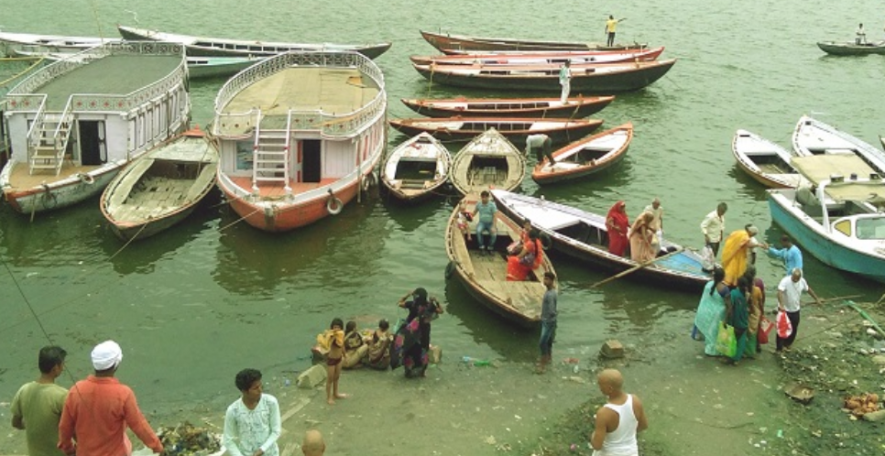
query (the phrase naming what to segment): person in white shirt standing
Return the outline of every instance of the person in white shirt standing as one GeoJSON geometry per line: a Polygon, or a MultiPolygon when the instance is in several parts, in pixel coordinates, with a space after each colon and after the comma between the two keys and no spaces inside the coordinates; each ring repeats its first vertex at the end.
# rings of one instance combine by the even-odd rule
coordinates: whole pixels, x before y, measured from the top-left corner
{"type": "Polygon", "coordinates": [[[718,253],[719,247],[722,240],[725,226],[725,214],[728,208],[726,203],[722,202],[718,204],[717,209],[709,213],[700,224],[701,229],[705,239],[705,246],[711,247],[714,259],[718,253]]]}
{"type": "Polygon", "coordinates": [[[777,337],[776,344],[776,351],[780,352],[783,350],[789,351],[797,335],[800,322],[800,307],[802,292],[806,291],[814,298],[816,302],[820,303],[820,299],[816,294],[808,285],[806,281],[802,276],[802,271],[798,268],[794,268],[789,276],[784,277],[779,283],[777,296],[778,300],[778,311],[785,311],[787,316],[790,321],[792,328],[791,334],[786,338],[777,337]]]}
{"type": "Polygon", "coordinates": [[[653,199],[652,204],[645,207],[644,211],[652,214],[654,218],[649,226],[655,231],[658,246],[658,250],[663,247],[663,240],[662,236],[663,228],[663,219],[664,211],[659,199],[657,197],[653,199]]]}
{"type": "Polygon", "coordinates": [[[570,81],[571,77],[570,68],[570,61],[566,60],[563,64],[560,69],[559,76],[559,82],[562,87],[561,98],[561,103],[566,104],[570,93],[570,81]]]}
{"type": "Polygon", "coordinates": [[[280,456],[277,440],[281,433],[281,419],[278,401],[274,396],[263,394],[262,376],[260,371],[253,369],[244,369],[237,374],[235,383],[242,396],[229,406],[225,415],[224,430],[222,442],[227,454],[231,456],[280,456]]]}
{"type": "Polygon", "coordinates": [[[598,376],[598,385],[600,390],[607,398],[607,403],[599,408],[595,416],[595,428],[591,435],[590,444],[594,451],[593,456],[638,456],[638,445],[636,437],[637,433],[648,428],[648,422],[641,402],[637,396],[623,392],[623,375],[616,369],[605,369],[598,376]]]}

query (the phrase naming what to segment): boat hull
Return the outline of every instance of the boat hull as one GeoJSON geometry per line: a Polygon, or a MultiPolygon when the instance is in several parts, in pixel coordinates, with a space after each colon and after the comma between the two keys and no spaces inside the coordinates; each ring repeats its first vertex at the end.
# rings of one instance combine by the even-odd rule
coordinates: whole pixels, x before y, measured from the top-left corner
{"type": "Polygon", "coordinates": [[[553,154],[554,160],[558,160],[575,148],[584,146],[597,140],[624,131],[627,136],[623,145],[605,154],[591,164],[587,164],[558,172],[544,172],[544,164],[537,164],[532,173],[532,179],[539,185],[555,184],[584,178],[608,170],[624,160],[633,136],[633,129],[632,124],[626,124],[616,128],[584,139],[568,145],[553,154]]]}
{"type": "Polygon", "coordinates": [[[512,99],[508,100],[482,99],[474,99],[462,101],[450,100],[454,102],[467,104],[466,108],[435,106],[430,99],[425,100],[405,99],[401,100],[405,105],[417,113],[430,117],[440,118],[458,116],[487,117],[551,118],[585,118],[600,111],[606,107],[615,99],[611,96],[605,97],[579,98],[569,98],[569,104],[559,104],[559,99],[512,99]],[[512,106],[516,106],[520,103],[554,103],[558,105],[545,107],[529,108],[519,108],[483,109],[473,108],[469,105],[493,104],[498,103],[502,105],[509,102],[512,106]]]}
{"type": "Polygon", "coordinates": [[[88,183],[75,175],[58,180],[48,182],[43,186],[20,189],[14,189],[8,186],[9,178],[14,166],[26,166],[26,164],[13,161],[9,161],[3,171],[0,183],[3,187],[5,199],[15,211],[27,215],[55,210],[71,206],[91,198],[101,193],[121,170],[122,165],[115,164],[105,165],[87,173],[92,180],[88,183]]]}
{"type": "Polygon", "coordinates": [[[123,241],[130,241],[146,239],[166,230],[179,223],[189,216],[198,206],[198,202],[168,216],[159,218],[148,223],[133,225],[125,225],[118,223],[110,222],[111,231],[123,241]]]}
{"type": "MultiPolygon", "coordinates": [[[[519,90],[547,92],[561,92],[558,74],[521,74],[507,75],[485,74],[458,74],[456,65],[447,68],[413,65],[419,73],[431,82],[458,87],[485,89],[501,91],[508,90],[519,90]]],[[[651,65],[642,65],[636,64],[635,68],[618,72],[579,74],[573,74],[571,81],[571,92],[586,94],[609,94],[613,92],[626,92],[640,90],[662,78],[672,67],[676,60],[670,60],[651,65]]]]}
{"type": "Polygon", "coordinates": [[[421,31],[422,37],[430,44],[442,52],[453,51],[543,51],[554,50],[572,51],[640,49],[646,47],[646,44],[635,43],[608,47],[600,44],[594,44],[574,42],[540,41],[519,40],[503,38],[471,37],[462,35],[446,34],[439,34],[425,31],[421,31]]]}
{"type": "Polygon", "coordinates": [[[838,43],[830,41],[831,42],[818,42],[817,44],[820,49],[830,55],[843,56],[858,56],[876,54],[885,55],[885,44],[875,44],[871,43],[867,45],[858,45],[852,42],[846,42],[838,43]]]}
{"type": "MultiPolygon", "coordinates": [[[[498,128],[499,133],[515,144],[520,145],[524,144],[529,135],[541,133],[546,134],[555,143],[563,143],[575,140],[583,137],[598,129],[602,124],[603,120],[595,120],[581,121],[577,120],[569,122],[571,125],[567,127],[553,128],[544,130],[535,128],[522,130],[503,130],[498,128]]],[[[486,130],[461,130],[445,128],[442,122],[439,127],[416,125],[400,120],[396,121],[390,121],[390,125],[399,131],[412,137],[425,131],[441,141],[468,141],[483,133],[486,130]]],[[[482,119],[450,119],[455,122],[498,122],[493,118],[484,118],[482,119]]],[[[533,119],[540,121],[544,119],[533,119]]],[[[525,120],[520,122],[525,123],[525,120]]]]}
{"type": "Polygon", "coordinates": [[[775,191],[769,191],[767,196],[769,207],[773,221],[809,253],[823,263],[834,268],[860,275],[885,284],[885,260],[864,253],[844,246],[827,236],[820,224],[806,214],[792,210],[787,199],[781,195],[776,195],[775,191]]]}

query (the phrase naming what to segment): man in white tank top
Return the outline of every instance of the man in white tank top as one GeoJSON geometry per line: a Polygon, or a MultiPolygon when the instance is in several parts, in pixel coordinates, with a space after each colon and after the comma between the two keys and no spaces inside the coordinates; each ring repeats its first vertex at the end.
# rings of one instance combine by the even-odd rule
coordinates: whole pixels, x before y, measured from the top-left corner
{"type": "Polygon", "coordinates": [[[598,383],[600,391],[607,396],[607,403],[597,410],[595,428],[591,435],[590,443],[594,451],[593,456],[638,456],[637,432],[645,430],[648,426],[647,420],[640,399],[634,395],[627,394],[622,391],[623,378],[620,372],[614,369],[607,369],[598,374],[598,383]]]}

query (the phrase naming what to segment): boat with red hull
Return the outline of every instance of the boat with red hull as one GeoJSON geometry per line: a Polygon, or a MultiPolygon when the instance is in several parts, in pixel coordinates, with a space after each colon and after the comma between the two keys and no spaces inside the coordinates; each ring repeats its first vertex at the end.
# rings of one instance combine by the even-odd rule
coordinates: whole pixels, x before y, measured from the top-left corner
{"type": "Polygon", "coordinates": [[[416,64],[429,64],[433,63],[450,65],[457,64],[512,65],[535,64],[561,64],[567,61],[571,64],[592,63],[613,63],[656,60],[664,50],[664,46],[652,49],[635,49],[612,51],[593,51],[579,52],[539,51],[499,54],[501,53],[450,55],[422,56],[411,56],[410,60],[416,64]]]}
{"type": "Polygon", "coordinates": [[[404,104],[417,113],[431,117],[449,117],[460,116],[483,117],[518,117],[541,118],[584,118],[602,110],[614,100],[614,96],[569,97],[564,104],[560,98],[466,98],[462,97],[446,99],[400,99],[404,104]]]}
{"type": "Polygon", "coordinates": [[[599,43],[514,39],[511,38],[479,37],[446,33],[435,33],[427,31],[420,31],[423,38],[434,47],[443,52],[450,50],[455,51],[481,51],[485,52],[504,51],[517,51],[556,50],[575,51],[598,50],[616,50],[644,48],[648,45],[644,43],[621,44],[617,42],[615,46],[606,46],[599,43]]]}
{"type": "Polygon", "coordinates": [[[545,134],[555,142],[567,142],[575,140],[593,132],[603,124],[603,120],[591,119],[548,119],[476,117],[427,118],[399,119],[390,120],[390,126],[410,136],[414,136],[422,132],[426,132],[443,141],[468,141],[492,127],[509,140],[515,144],[524,144],[528,135],[537,134],[545,134]]]}
{"type": "Polygon", "coordinates": [[[533,180],[540,185],[556,183],[583,178],[604,171],[621,162],[625,157],[633,136],[633,123],[627,123],[606,131],[598,133],[567,145],[551,154],[556,162],[552,165],[548,162],[536,164],[531,175],[533,180]]]}

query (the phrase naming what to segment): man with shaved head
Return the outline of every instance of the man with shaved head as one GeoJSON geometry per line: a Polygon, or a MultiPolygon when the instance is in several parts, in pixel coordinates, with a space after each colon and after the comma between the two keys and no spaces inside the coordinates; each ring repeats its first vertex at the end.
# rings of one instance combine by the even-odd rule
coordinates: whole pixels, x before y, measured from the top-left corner
{"type": "Polygon", "coordinates": [[[644,410],[639,398],[633,395],[622,392],[623,378],[620,372],[614,369],[605,369],[598,376],[598,385],[600,390],[607,398],[607,403],[598,409],[595,417],[596,421],[595,428],[590,437],[590,443],[594,451],[594,456],[638,456],[637,432],[647,429],[648,425],[644,410]]]}
{"type": "Polygon", "coordinates": [[[317,430],[308,430],[305,434],[302,444],[302,451],[305,456],[323,456],[325,449],[325,444],[321,433],[317,430]]]}

